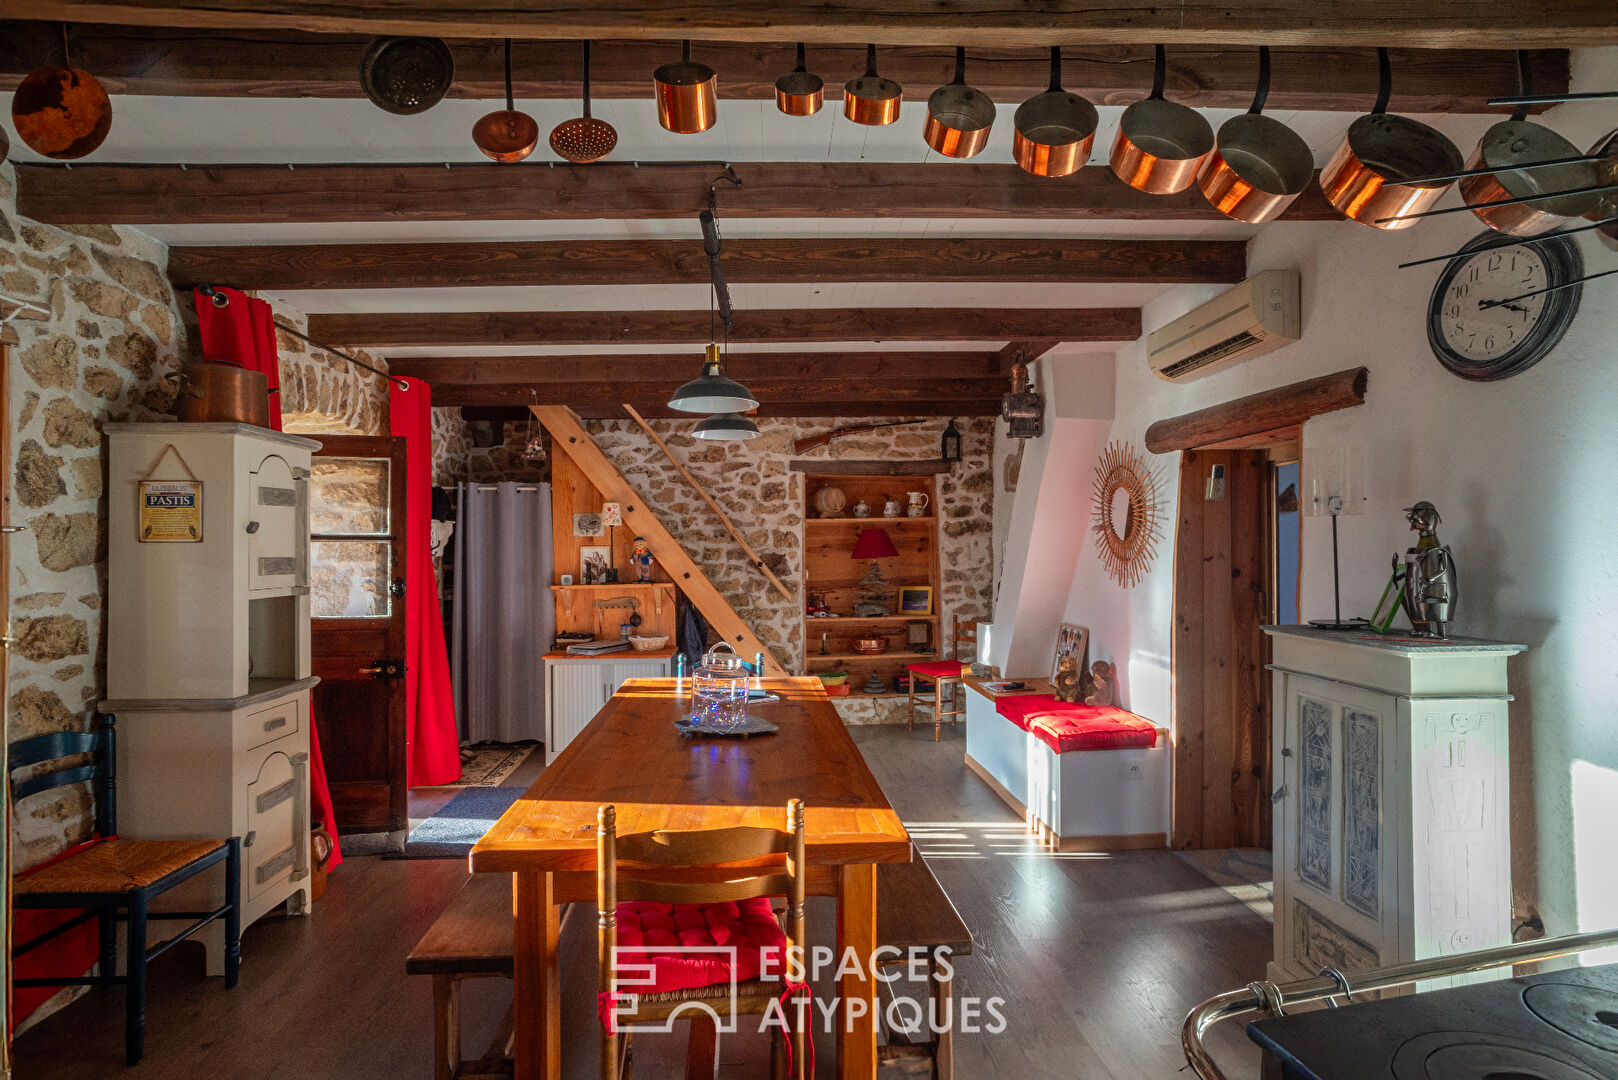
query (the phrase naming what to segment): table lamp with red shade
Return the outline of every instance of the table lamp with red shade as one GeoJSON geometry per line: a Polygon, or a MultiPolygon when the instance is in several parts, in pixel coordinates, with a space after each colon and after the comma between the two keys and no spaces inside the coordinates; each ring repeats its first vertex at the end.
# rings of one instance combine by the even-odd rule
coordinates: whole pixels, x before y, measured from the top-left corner
{"type": "Polygon", "coordinates": [[[858,617],[883,617],[891,614],[888,604],[888,583],[877,560],[896,557],[899,553],[886,531],[879,528],[867,528],[860,531],[850,557],[855,560],[871,560],[870,570],[859,583],[862,592],[853,612],[858,617]]]}

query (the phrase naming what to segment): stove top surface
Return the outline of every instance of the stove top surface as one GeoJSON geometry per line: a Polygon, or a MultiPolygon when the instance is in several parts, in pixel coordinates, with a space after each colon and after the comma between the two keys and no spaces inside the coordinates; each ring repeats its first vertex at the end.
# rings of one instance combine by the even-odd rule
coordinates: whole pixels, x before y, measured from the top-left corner
{"type": "Polygon", "coordinates": [[[1550,1080],[1618,1080],[1618,966],[1578,968],[1257,1021],[1248,1025],[1249,1036],[1282,1064],[1285,1074],[1293,1080],[1550,1080]]]}

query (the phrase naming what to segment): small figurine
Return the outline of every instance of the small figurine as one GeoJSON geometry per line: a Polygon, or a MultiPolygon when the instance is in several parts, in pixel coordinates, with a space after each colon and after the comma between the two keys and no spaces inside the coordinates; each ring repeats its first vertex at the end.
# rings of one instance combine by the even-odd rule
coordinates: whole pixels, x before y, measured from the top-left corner
{"type": "Polygon", "coordinates": [[[1113,666],[1105,661],[1099,660],[1092,663],[1089,681],[1090,688],[1084,699],[1086,704],[1094,706],[1111,706],[1114,702],[1114,673],[1113,666]]]}
{"type": "Polygon", "coordinates": [[[1444,639],[1446,624],[1451,620],[1458,597],[1458,581],[1455,564],[1449,547],[1440,543],[1436,535],[1436,528],[1442,521],[1433,503],[1421,501],[1404,510],[1411,529],[1418,532],[1418,541],[1404,556],[1403,606],[1412,626],[1412,636],[1444,639]]]}
{"type": "Polygon", "coordinates": [[[651,568],[655,561],[644,538],[637,536],[634,540],[630,561],[636,569],[638,581],[643,583],[652,582],[651,568]]]}
{"type": "Polygon", "coordinates": [[[1079,701],[1081,686],[1079,662],[1075,656],[1063,656],[1058,661],[1057,671],[1054,680],[1057,700],[1067,703],[1075,703],[1079,701]]]}

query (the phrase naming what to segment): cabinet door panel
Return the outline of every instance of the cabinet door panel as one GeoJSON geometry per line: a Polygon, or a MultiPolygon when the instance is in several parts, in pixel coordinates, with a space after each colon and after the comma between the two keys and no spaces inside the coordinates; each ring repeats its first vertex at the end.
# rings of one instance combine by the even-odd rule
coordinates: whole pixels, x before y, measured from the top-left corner
{"type": "Polygon", "coordinates": [[[252,841],[243,851],[243,891],[250,900],[303,869],[304,831],[303,823],[307,796],[304,786],[306,781],[305,770],[285,751],[273,751],[265,756],[256,771],[255,777],[243,790],[245,818],[252,841]]]}
{"type": "Polygon", "coordinates": [[[291,465],[279,455],[269,455],[250,473],[247,511],[251,530],[248,540],[248,585],[251,592],[288,588],[299,583],[304,571],[300,531],[304,518],[300,502],[305,497],[303,485],[295,479],[291,465]]]}

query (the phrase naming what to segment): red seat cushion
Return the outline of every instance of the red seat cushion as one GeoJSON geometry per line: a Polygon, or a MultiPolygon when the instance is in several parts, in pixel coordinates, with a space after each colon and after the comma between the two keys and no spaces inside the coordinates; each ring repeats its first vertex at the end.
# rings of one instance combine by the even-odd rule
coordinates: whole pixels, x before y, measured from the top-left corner
{"type": "Polygon", "coordinates": [[[935,679],[946,678],[953,679],[963,677],[970,665],[955,661],[938,661],[906,665],[906,670],[913,674],[935,679]]]}
{"type": "Polygon", "coordinates": [[[788,941],[774,915],[769,898],[757,898],[734,902],[707,904],[674,904],[640,901],[620,903],[617,908],[618,985],[624,992],[638,994],[670,992],[728,983],[733,975],[738,983],[759,978],[768,955],[770,970],[779,974],[788,941]],[[704,951],[680,951],[694,946],[704,951]]]}
{"type": "Polygon", "coordinates": [[[1053,695],[1021,695],[999,698],[996,704],[999,713],[1016,726],[1035,735],[1058,753],[1087,750],[1098,750],[1155,746],[1157,729],[1150,720],[1116,707],[1059,702],[1053,695]]]}

